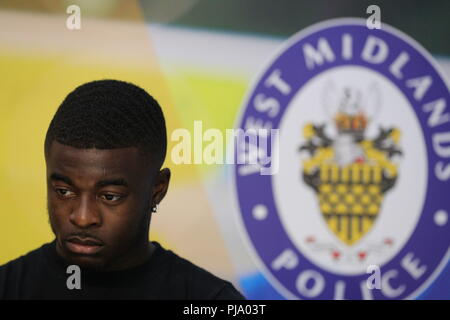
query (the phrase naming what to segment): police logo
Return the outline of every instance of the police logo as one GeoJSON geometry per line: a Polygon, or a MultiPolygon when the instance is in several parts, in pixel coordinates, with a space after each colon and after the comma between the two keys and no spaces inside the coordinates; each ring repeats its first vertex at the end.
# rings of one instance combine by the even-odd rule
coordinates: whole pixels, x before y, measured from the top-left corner
{"type": "MultiPolygon", "coordinates": [[[[263,175],[257,170],[243,170],[247,164],[237,164],[233,173],[240,216],[239,220],[250,250],[258,264],[274,287],[287,298],[298,299],[403,299],[416,297],[434,280],[448,261],[450,237],[448,217],[450,206],[447,193],[450,188],[450,132],[449,89],[433,58],[416,42],[396,29],[385,25],[379,30],[368,30],[364,19],[338,19],[317,24],[292,37],[259,77],[248,96],[238,124],[241,129],[279,129],[279,143],[271,151],[277,159],[279,171],[271,175],[263,175]],[[381,287],[374,289],[367,286],[367,269],[372,266],[380,267],[381,287]]],[[[237,157],[248,148],[238,146],[237,157]]]]}

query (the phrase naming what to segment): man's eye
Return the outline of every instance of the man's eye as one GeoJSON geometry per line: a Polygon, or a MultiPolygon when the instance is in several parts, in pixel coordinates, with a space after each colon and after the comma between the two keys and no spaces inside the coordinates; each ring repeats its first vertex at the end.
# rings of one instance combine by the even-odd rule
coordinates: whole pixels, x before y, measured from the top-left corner
{"type": "Polygon", "coordinates": [[[117,201],[121,199],[122,197],[118,195],[109,194],[105,194],[103,195],[107,201],[117,201]]]}
{"type": "Polygon", "coordinates": [[[74,193],[69,190],[60,188],[56,188],[58,189],[55,189],[58,194],[64,197],[67,197],[74,193]]]}

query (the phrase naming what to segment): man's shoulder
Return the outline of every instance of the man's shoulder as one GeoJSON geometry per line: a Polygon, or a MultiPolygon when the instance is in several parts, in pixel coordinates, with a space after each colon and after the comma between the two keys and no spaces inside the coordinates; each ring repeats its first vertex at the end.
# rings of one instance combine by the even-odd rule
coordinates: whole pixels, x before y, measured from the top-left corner
{"type": "Polygon", "coordinates": [[[29,267],[35,267],[38,262],[43,259],[44,252],[51,243],[47,243],[16,258],[0,266],[0,273],[10,272],[18,270],[29,267]]]}
{"type": "Polygon", "coordinates": [[[226,280],[222,279],[210,272],[190,261],[178,255],[171,250],[167,250],[161,247],[166,263],[170,266],[168,272],[170,273],[168,281],[169,281],[174,290],[185,291],[185,295],[190,299],[224,299],[245,299],[239,291],[234,287],[232,283],[226,280]]]}
{"type": "Polygon", "coordinates": [[[4,264],[0,266],[0,299],[17,299],[21,297],[23,287],[33,279],[37,279],[42,276],[41,271],[42,262],[44,261],[44,251],[48,244],[46,244],[4,264]]]}

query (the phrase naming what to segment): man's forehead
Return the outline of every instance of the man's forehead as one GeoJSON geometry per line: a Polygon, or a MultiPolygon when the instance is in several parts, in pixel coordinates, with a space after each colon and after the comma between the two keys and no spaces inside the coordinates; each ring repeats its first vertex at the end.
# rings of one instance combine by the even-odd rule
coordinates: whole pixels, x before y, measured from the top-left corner
{"type": "Polygon", "coordinates": [[[68,168],[73,167],[78,167],[95,168],[104,172],[113,170],[114,171],[118,170],[121,171],[133,168],[139,168],[146,165],[145,159],[136,147],[121,148],[113,149],[98,149],[94,148],[86,149],[77,148],[70,146],[64,145],[56,141],[54,141],[51,146],[47,161],[47,165],[54,167],[64,167],[68,168]]]}

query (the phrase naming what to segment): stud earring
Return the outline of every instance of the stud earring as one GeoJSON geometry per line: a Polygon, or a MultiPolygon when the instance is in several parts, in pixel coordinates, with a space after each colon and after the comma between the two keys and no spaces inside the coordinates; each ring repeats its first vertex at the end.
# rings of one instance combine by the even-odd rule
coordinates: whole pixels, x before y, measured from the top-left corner
{"type": "Polygon", "coordinates": [[[155,213],[158,211],[158,204],[155,204],[152,208],[152,212],[155,213]]]}

